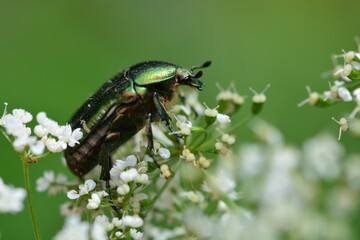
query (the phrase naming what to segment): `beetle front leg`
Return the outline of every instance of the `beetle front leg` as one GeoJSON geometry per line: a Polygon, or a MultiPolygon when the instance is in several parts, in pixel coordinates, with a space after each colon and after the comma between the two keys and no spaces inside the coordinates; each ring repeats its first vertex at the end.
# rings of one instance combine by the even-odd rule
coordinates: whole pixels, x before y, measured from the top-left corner
{"type": "Polygon", "coordinates": [[[161,119],[162,120],[166,122],[166,125],[173,135],[177,136],[179,138],[183,138],[183,135],[181,134],[175,133],[175,132],[172,127],[170,123],[171,119],[167,113],[159,98],[158,94],[155,92],[153,95],[154,104],[155,104],[157,111],[157,112],[161,119]]]}
{"type": "Polygon", "coordinates": [[[154,150],[154,146],[152,130],[152,124],[151,126],[152,120],[152,116],[149,112],[146,124],[146,132],[148,140],[147,148],[150,152],[151,158],[152,158],[155,165],[159,168],[160,168],[160,166],[157,161],[154,155],[155,155],[154,150]]]}

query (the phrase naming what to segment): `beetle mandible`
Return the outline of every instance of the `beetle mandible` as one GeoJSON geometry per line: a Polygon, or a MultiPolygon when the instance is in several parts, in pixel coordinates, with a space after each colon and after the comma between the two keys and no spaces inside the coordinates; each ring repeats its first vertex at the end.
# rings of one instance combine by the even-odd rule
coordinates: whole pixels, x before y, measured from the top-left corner
{"type": "Polygon", "coordinates": [[[82,177],[91,170],[99,163],[102,167],[100,178],[109,184],[110,176],[109,172],[112,166],[111,157],[111,153],[137,133],[146,125],[147,129],[148,144],[148,148],[155,164],[159,167],[154,156],[153,141],[151,123],[158,120],[164,121],[171,132],[174,132],[170,124],[170,117],[165,110],[174,103],[177,98],[180,85],[187,85],[202,90],[203,84],[199,79],[202,75],[202,70],[194,74],[194,70],[209,67],[212,61],[207,61],[200,66],[193,67],[189,69],[170,63],[162,61],[145,61],[132,66],[120,72],[101,86],[80,108],[73,116],[69,123],[73,129],[79,128],[83,129],[84,135],[79,144],[73,147],[70,147],[65,150],[65,158],[70,169],[75,175],[82,177]]]}

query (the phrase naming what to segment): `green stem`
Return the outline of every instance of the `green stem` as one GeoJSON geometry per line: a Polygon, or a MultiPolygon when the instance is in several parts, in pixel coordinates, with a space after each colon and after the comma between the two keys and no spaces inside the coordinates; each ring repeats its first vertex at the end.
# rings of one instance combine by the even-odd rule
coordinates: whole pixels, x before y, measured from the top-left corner
{"type": "Polygon", "coordinates": [[[39,227],[36,216],[32,198],[31,193],[29,175],[28,164],[28,160],[26,155],[25,154],[21,156],[23,165],[23,171],[25,183],[25,187],[27,192],[27,199],[29,207],[29,209],[31,217],[34,230],[35,238],[36,240],[40,240],[41,238],[39,227]]]}
{"type": "Polygon", "coordinates": [[[52,154],[52,152],[48,151],[50,152],[47,152],[39,156],[35,156],[31,158],[36,159],[38,159],[36,160],[44,158],[52,154]]]}

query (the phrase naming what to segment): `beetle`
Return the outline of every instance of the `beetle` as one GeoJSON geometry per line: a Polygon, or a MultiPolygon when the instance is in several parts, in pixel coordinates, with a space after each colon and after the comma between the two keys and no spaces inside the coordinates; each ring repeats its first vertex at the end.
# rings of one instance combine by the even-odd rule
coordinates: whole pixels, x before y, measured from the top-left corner
{"type": "Polygon", "coordinates": [[[99,164],[102,168],[100,176],[100,179],[106,181],[109,188],[110,173],[109,172],[112,166],[111,155],[118,147],[126,142],[138,132],[146,126],[146,130],[148,139],[148,144],[147,148],[150,152],[155,164],[159,167],[159,165],[154,157],[153,139],[151,125],[152,122],[160,120],[164,121],[166,125],[173,134],[174,132],[170,124],[170,118],[166,111],[177,99],[179,87],[182,85],[187,85],[202,90],[203,84],[199,79],[202,75],[202,71],[198,71],[195,75],[194,70],[209,67],[212,61],[207,61],[200,66],[193,67],[189,69],[170,63],[162,61],[146,61],[134,65],[120,72],[103,84],[79,109],[73,116],[69,123],[72,129],[83,128],[84,135],[79,144],[72,147],[67,148],[64,153],[65,158],[70,169],[75,175],[82,177],[99,164]]]}

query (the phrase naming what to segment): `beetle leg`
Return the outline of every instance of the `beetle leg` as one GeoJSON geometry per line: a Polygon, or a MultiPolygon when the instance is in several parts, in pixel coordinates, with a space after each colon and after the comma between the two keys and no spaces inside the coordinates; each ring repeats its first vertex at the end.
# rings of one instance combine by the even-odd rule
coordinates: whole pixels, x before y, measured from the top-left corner
{"type": "MultiPolygon", "coordinates": [[[[110,171],[112,167],[112,162],[110,152],[106,144],[104,144],[104,146],[101,151],[99,157],[100,164],[102,168],[101,169],[100,179],[106,182],[106,188],[109,195],[109,199],[111,200],[112,198],[111,194],[110,181],[110,171]]],[[[117,212],[121,211],[120,210],[120,208],[115,206],[112,206],[112,209],[117,212]]],[[[114,137],[114,134],[112,134],[107,136],[106,140],[108,140],[112,137],[114,137]]]]}
{"type": "Polygon", "coordinates": [[[110,178],[110,170],[112,166],[111,156],[110,155],[109,150],[106,145],[105,143],[99,155],[99,161],[102,168],[101,171],[100,179],[106,181],[106,186],[109,190],[110,186],[109,182],[110,178]]]}
{"type": "Polygon", "coordinates": [[[152,158],[155,165],[159,168],[160,168],[160,166],[155,157],[154,150],[154,146],[152,130],[152,124],[151,126],[152,120],[152,116],[149,112],[146,124],[147,134],[148,141],[147,148],[150,152],[151,158],[152,158]]]}
{"type": "Polygon", "coordinates": [[[162,120],[166,122],[167,129],[168,128],[171,132],[171,133],[179,138],[183,138],[183,136],[184,135],[175,133],[175,132],[170,123],[171,119],[167,113],[159,98],[158,94],[155,92],[153,95],[153,99],[158,113],[161,119],[162,120]]]}

